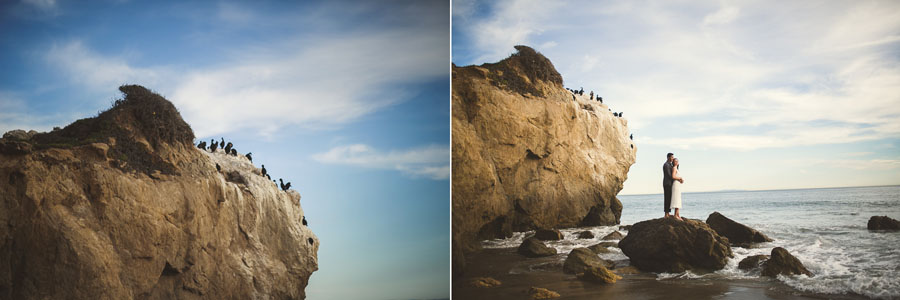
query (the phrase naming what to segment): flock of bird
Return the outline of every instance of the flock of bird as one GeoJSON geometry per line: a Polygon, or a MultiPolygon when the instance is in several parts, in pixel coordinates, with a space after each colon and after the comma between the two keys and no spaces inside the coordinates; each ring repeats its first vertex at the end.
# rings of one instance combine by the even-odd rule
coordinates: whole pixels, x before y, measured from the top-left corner
{"type": "MultiPolygon", "coordinates": [[[[226,155],[238,156],[237,150],[236,150],[231,142],[226,143],[223,137],[220,143],[211,138],[209,145],[205,141],[201,142],[196,146],[200,149],[209,151],[215,153],[217,149],[221,147],[226,155]],[[207,144],[209,146],[207,149],[207,144]]],[[[267,172],[265,165],[262,165],[261,172],[262,176],[265,176],[268,180],[272,180],[277,186],[280,186],[281,190],[286,191],[291,187],[291,182],[284,183],[280,177],[278,181],[273,180],[267,172]]],[[[252,164],[252,152],[248,152],[248,153],[244,155],[252,164]]],[[[221,171],[221,166],[216,164],[217,171],[221,171]]]]}
{"type": "MultiPolygon", "coordinates": [[[[570,89],[571,88],[567,88],[565,89],[572,93],[573,101],[577,101],[575,95],[584,95],[584,91],[582,87],[578,90],[570,89]]],[[[623,112],[613,112],[613,116],[618,117],[623,117],[623,112]]],[[[590,91],[589,95],[590,99],[591,100],[595,100],[595,95],[593,91],[590,91]]],[[[603,98],[598,95],[597,94],[596,100],[600,102],[602,104],[603,102],[603,98]]],[[[633,134],[630,134],[629,137],[630,140],[633,140],[633,134]]],[[[631,148],[634,149],[633,144],[631,144],[631,148]]],[[[608,110],[611,111],[611,109],[608,110]]]]}

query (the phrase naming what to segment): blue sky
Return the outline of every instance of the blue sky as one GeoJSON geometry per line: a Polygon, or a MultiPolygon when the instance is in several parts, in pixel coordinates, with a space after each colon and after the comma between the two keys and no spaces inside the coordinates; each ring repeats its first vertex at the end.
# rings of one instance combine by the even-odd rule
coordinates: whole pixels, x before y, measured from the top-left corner
{"type": "Polygon", "coordinates": [[[598,92],[614,111],[622,111],[634,134],[638,155],[621,194],[661,193],[661,168],[667,152],[674,152],[681,162],[686,191],[745,190],[900,184],[900,34],[900,1],[547,1],[513,0],[488,1],[458,0],[452,3],[452,60],[457,66],[499,61],[514,52],[513,45],[528,44],[548,57],[562,75],[566,86],[598,92]]]}
{"type": "Polygon", "coordinates": [[[144,85],[174,102],[199,139],[226,137],[241,152],[253,151],[256,165],[265,164],[269,172],[288,181],[302,194],[302,203],[311,227],[320,239],[319,270],[312,275],[306,294],[312,299],[425,299],[449,297],[449,37],[450,5],[448,1],[325,1],[183,2],[26,0],[0,3],[0,125],[1,132],[19,128],[46,131],[98,113],[120,96],[117,87],[128,82],[144,85]]]}

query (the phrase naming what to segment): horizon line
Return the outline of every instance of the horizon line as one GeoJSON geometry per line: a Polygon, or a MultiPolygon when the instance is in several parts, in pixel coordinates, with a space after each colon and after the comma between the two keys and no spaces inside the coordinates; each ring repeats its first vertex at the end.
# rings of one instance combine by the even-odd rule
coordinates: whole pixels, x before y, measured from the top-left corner
{"type": "MultiPolygon", "coordinates": [[[[817,189],[826,189],[849,188],[879,187],[885,187],[900,186],[900,184],[891,184],[887,185],[882,185],[860,186],[846,186],[824,187],[816,187],[794,188],[766,189],[751,190],[745,189],[727,189],[704,191],[689,192],[685,192],[685,194],[710,193],[716,193],[739,192],[752,192],[775,191],[800,190],[817,189]]],[[[641,194],[617,194],[617,196],[632,196],[655,195],[660,195],[663,193],[643,193],[641,194]]]]}

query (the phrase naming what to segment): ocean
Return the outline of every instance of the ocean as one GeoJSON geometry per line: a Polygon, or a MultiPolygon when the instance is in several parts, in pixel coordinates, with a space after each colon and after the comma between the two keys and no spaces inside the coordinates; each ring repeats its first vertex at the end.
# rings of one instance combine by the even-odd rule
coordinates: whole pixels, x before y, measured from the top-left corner
{"type": "MultiPolygon", "coordinates": [[[[700,278],[707,280],[772,280],[759,277],[759,271],[743,271],[736,267],[742,258],[759,254],[769,254],[774,247],[783,247],[799,259],[816,276],[779,276],[776,280],[800,291],[814,294],[859,295],[871,298],[900,298],[900,232],[871,232],[866,229],[870,216],[883,215],[900,220],[900,186],[882,186],[878,187],[861,187],[752,191],[683,193],[683,217],[705,220],[711,212],[717,211],[733,220],[761,231],[775,241],[758,244],[751,248],[732,247],[734,254],[724,269],[708,274],[696,274],[689,272],[675,274],[665,273],[657,274],[657,280],[694,280],[700,278]]],[[[623,205],[621,224],[626,225],[663,216],[661,194],[649,195],[619,195],[623,205]]],[[[618,229],[618,225],[562,229],[564,240],[547,242],[548,246],[556,248],[559,253],[567,253],[575,248],[597,244],[603,236],[618,229]],[[576,239],[575,233],[589,229],[596,237],[592,239],[576,239]]],[[[530,232],[519,232],[509,238],[485,241],[481,244],[486,248],[502,248],[517,247],[530,232]]],[[[628,265],[628,258],[617,248],[610,248],[614,252],[599,255],[603,258],[615,261],[618,267],[628,265]]],[[[533,271],[526,269],[513,269],[511,273],[533,271]]]]}

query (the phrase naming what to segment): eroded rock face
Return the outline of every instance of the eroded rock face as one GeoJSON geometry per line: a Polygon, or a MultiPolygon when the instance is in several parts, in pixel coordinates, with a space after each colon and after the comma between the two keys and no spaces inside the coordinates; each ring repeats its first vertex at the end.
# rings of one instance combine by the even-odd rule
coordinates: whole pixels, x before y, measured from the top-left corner
{"type": "Polygon", "coordinates": [[[761,275],[766,276],[774,277],[778,275],[806,275],[811,277],[814,276],[797,258],[792,255],[785,249],[780,247],[776,247],[772,251],[769,259],[763,263],[761,275]]]}
{"type": "Polygon", "coordinates": [[[61,130],[33,136],[34,150],[26,154],[0,155],[0,244],[0,298],[5,299],[260,299],[304,299],[309,276],[317,269],[318,239],[309,228],[301,224],[303,213],[297,191],[281,191],[244,158],[202,151],[192,145],[193,134],[168,101],[138,86],[123,86],[127,98],[96,118],[80,120],[61,130]],[[236,173],[245,181],[239,184],[226,180],[226,173],[236,173]],[[223,167],[222,172],[216,172],[215,163],[223,167]]]}
{"type": "Polygon", "coordinates": [[[452,154],[453,182],[452,213],[453,239],[461,244],[466,251],[476,250],[480,239],[509,237],[513,231],[525,231],[537,228],[559,228],[618,224],[622,206],[616,195],[622,188],[630,166],[634,163],[636,150],[630,139],[626,119],[613,116],[605,104],[589,100],[587,95],[577,97],[578,101],[562,86],[562,79],[548,59],[527,47],[517,47],[518,53],[496,64],[452,68],[452,154]]]}
{"type": "Polygon", "coordinates": [[[706,221],[707,224],[720,235],[727,237],[732,244],[745,247],[755,243],[769,242],[773,241],[764,234],[754,229],[734,221],[717,212],[712,212],[706,221]]]}
{"type": "Polygon", "coordinates": [[[895,231],[900,230],[900,221],[891,218],[886,216],[872,216],[867,224],[867,229],[872,230],[884,230],[895,231]]]}
{"type": "Polygon", "coordinates": [[[722,269],[732,254],[728,239],[720,236],[706,224],[700,221],[687,219],[680,221],[674,218],[661,218],[639,222],[633,225],[627,236],[619,242],[618,246],[630,259],[632,265],[644,271],[680,273],[687,270],[710,271],[722,269]]]}

